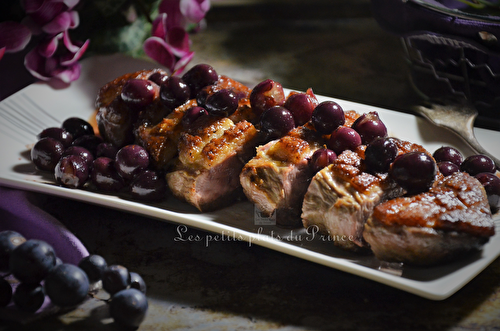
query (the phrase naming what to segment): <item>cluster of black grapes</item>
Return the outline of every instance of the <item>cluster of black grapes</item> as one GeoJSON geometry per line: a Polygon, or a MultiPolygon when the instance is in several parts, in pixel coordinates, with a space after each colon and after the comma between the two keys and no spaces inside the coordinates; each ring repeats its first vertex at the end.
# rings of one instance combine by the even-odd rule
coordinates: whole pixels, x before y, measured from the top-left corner
{"type": "Polygon", "coordinates": [[[146,316],[148,305],[146,297],[146,285],[142,277],[120,265],[107,265],[105,259],[98,255],[90,255],[82,259],[78,265],[63,263],[57,256],[52,246],[42,240],[32,239],[27,240],[20,234],[14,231],[1,231],[0,236],[0,272],[4,274],[0,279],[0,307],[6,307],[12,301],[18,309],[28,312],[35,312],[40,309],[48,296],[54,305],[64,308],[73,308],[81,304],[88,296],[92,285],[102,283],[102,288],[111,296],[108,301],[110,313],[116,323],[125,327],[137,328],[146,316]],[[14,291],[6,277],[11,275],[19,282],[14,291]]]}
{"type": "Polygon", "coordinates": [[[89,184],[99,191],[110,192],[127,191],[133,199],[156,201],[164,198],[166,191],[166,181],[162,173],[151,168],[149,154],[143,147],[135,144],[127,145],[119,149],[95,134],[92,126],[86,121],[80,118],[72,117],[65,120],[60,127],[51,127],[44,130],[38,135],[38,139],[31,151],[31,160],[39,170],[52,172],[58,184],[70,188],[82,188],[85,184],[89,184]]]}

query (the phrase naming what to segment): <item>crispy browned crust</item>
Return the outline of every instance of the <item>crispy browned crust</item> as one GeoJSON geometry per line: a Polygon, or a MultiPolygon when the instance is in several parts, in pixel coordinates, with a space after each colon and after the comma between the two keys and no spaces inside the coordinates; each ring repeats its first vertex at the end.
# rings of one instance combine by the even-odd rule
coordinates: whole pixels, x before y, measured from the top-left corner
{"type": "Polygon", "coordinates": [[[484,188],[477,180],[466,173],[459,172],[437,181],[429,191],[410,197],[403,197],[390,200],[377,206],[374,210],[372,218],[386,226],[404,226],[428,228],[447,231],[456,231],[476,236],[488,237],[494,235],[495,231],[488,201],[484,188]]]}

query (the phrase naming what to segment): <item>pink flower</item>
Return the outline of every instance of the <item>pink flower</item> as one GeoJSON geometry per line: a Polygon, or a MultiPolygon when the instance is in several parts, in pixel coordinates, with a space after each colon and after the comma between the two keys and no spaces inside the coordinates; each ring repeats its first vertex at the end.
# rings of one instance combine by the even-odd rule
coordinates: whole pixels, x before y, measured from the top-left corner
{"type": "Polygon", "coordinates": [[[188,23],[193,23],[197,24],[201,22],[210,8],[210,0],[163,0],[159,6],[159,13],[167,13],[167,26],[170,27],[178,26],[185,27],[188,23]]]}
{"type": "Polygon", "coordinates": [[[0,22],[0,48],[5,50],[2,52],[16,52],[24,49],[29,42],[31,38],[31,33],[29,29],[21,23],[10,21],[0,22]]]}
{"type": "Polygon", "coordinates": [[[80,0],[22,0],[22,4],[28,16],[25,20],[24,23],[32,29],[36,33],[44,32],[50,34],[55,34],[77,27],[79,24],[79,17],[77,12],[71,10],[80,0]]]}
{"type": "Polygon", "coordinates": [[[89,40],[80,45],[76,45],[71,42],[68,32],[66,31],[58,34],[41,42],[31,51],[25,56],[25,65],[29,72],[35,77],[41,80],[46,81],[58,80],[67,83],[74,81],[79,78],[81,68],[78,62],[88,46],[89,40]]]}
{"type": "Polygon", "coordinates": [[[157,17],[153,23],[152,33],[152,37],[148,38],[144,43],[144,50],[147,55],[170,70],[171,73],[176,72],[180,73],[191,60],[194,55],[194,52],[190,51],[190,42],[188,33],[182,27],[176,26],[169,28],[167,26],[168,15],[166,13],[162,13],[157,17]]]}

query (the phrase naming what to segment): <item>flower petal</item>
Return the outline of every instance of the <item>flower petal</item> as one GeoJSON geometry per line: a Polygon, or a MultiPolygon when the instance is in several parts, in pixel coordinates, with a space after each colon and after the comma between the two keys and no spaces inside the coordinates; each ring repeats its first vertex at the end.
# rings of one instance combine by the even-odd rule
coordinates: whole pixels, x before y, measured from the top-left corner
{"type": "Polygon", "coordinates": [[[167,33],[166,24],[167,18],[167,14],[165,13],[160,13],[156,19],[153,22],[151,34],[152,36],[161,38],[162,39],[166,39],[167,33]]]}
{"type": "Polygon", "coordinates": [[[185,69],[187,65],[192,59],[194,56],[195,52],[194,51],[187,53],[187,54],[177,61],[177,63],[175,64],[173,72],[174,72],[177,74],[181,74],[185,69]]]}
{"type": "Polygon", "coordinates": [[[40,55],[46,58],[52,57],[56,52],[59,45],[59,40],[63,38],[63,33],[59,33],[59,34],[54,36],[46,41],[40,42],[37,48],[40,55]]]}
{"type": "Polygon", "coordinates": [[[29,29],[24,25],[20,23],[11,21],[0,22],[0,47],[5,47],[5,52],[16,52],[24,49],[29,42],[31,38],[31,33],[29,29]]]}
{"type": "Polygon", "coordinates": [[[33,13],[39,10],[42,6],[44,2],[44,0],[22,0],[21,3],[26,13],[29,14],[33,13]]]}
{"type": "Polygon", "coordinates": [[[0,47],[0,60],[2,59],[5,53],[6,47],[2,47],[1,49],[0,47]]]}
{"type": "Polygon", "coordinates": [[[166,23],[167,29],[178,26],[184,26],[185,20],[180,10],[179,4],[179,0],[163,0],[159,6],[159,13],[167,13],[167,21],[166,23]]]}
{"type": "Polygon", "coordinates": [[[43,31],[49,34],[53,34],[61,32],[68,30],[68,29],[72,23],[72,14],[71,16],[69,12],[63,12],[58,15],[51,21],[42,27],[43,31]]]}
{"type": "Polygon", "coordinates": [[[36,48],[32,49],[25,57],[24,63],[27,70],[35,77],[41,80],[46,81],[50,79],[46,73],[46,58],[42,57],[38,52],[36,48]]]}
{"type": "Polygon", "coordinates": [[[190,41],[188,33],[182,28],[176,27],[168,30],[168,44],[170,44],[172,48],[172,51],[176,56],[181,57],[185,55],[190,49],[190,41]]]}
{"type": "Polygon", "coordinates": [[[60,64],[64,66],[71,66],[75,64],[83,55],[88,47],[90,41],[88,38],[83,45],[79,47],[78,51],[74,53],[69,53],[64,56],[61,57],[61,61],[60,64]]]}
{"type": "Polygon", "coordinates": [[[179,6],[181,14],[186,17],[187,20],[194,23],[198,23],[203,19],[210,8],[210,0],[181,0],[179,6]]]}
{"type": "Polygon", "coordinates": [[[64,82],[65,83],[70,83],[76,80],[80,77],[81,71],[81,66],[77,61],[76,63],[70,66],[61,67],[54,71],[53,72],[53,77],[58,79],[64,82]]]}
{"type": "Polygon", "coordinates": [[[35,11],[30,13],[30,17],[32,18],[34,22],[43,27],[44,26],[54,20],[57,16],[66,11],[66,7],[63,3],[55,1],[44,1],[42,5],[39,9],[35,11]]]}
{"type": "Polygon", "coordinates": [[[176,61],[175,57],[167,43],[163,39],[156,37],[151,37],[146,39],[143,46],[145,52],[148,56],[154,60],[167,68],[172,71],[176,61]]]}

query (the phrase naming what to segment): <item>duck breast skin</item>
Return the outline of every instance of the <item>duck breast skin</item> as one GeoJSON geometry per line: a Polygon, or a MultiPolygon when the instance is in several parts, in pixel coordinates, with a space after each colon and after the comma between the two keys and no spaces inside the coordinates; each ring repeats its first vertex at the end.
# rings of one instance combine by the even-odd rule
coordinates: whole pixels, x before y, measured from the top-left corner
{"type": "Polygon", "coordinates": [[[495,233],[495,229],[485,190],[479,181],[465,172],[457,172],[447,177],[443,177],[435,182],[429,191],[409,197],[401,197],[387,201],[375,207],[374,211],[365,226],[364,237],[369,244],[376,257],[381,261],[400,262],[416,265],[433,265],[455,259],[468,252],[480,249],[495,233]]]}
{"type": "MultiPolygon", "coordinates": [[[[362,145],[354,151],[347,150],[340,154],[332,164],[322,169],[313,177],[305,195],[302,208],[302,222],[304,227],[308,228],[312,226],[317,227],[320,232],[331,237],[335,245],[344,249],[355,251],[365,250],[369,247],[363,238],[364,224],[376,205],[383,201],[403,195],[405,191],[391,179],[387,173],[378,173],[372,174],[364,171],[363,159],[366,146],[362,145]]],[[[426,151],[422,146],[398,139],[392,138],[398,148],[398,155],[412,151],[426,151]]]]}

